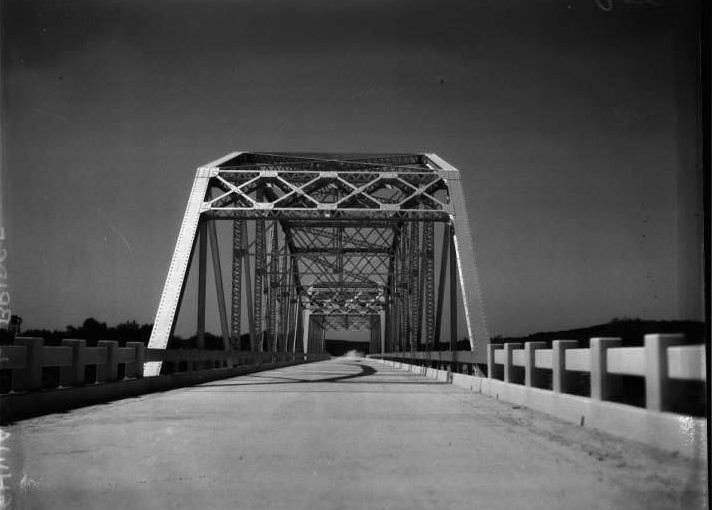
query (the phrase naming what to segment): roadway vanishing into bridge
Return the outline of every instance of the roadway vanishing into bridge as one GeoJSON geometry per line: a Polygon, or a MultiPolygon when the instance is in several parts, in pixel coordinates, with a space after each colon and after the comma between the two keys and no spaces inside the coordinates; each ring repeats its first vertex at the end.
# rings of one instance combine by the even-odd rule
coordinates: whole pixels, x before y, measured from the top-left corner
{"type": "Polygon", "coordinates": [[[378,509],[484,508],[489,509],[677,509],[706,508],[705,461],[685,458],[559,421],[548,416],[362,358],[337,358],[327,361],[284,368],[22,421],[6,427],[6,456],[12,475],[5,483],[15,508],[82,509],[378,509]]]}

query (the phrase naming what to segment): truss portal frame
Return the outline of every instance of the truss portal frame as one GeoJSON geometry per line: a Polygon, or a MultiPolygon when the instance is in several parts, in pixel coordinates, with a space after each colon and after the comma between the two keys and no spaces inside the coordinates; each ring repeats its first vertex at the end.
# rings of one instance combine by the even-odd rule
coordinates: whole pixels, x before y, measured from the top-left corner
{"type": "MultiPolygon", "coordinates": [[[[205,279],[208,240],[211,248],[224,348],[240,349],[242,326],[246,321],[252,350],[276,352],[322,350],[326,329],[371,330],[371,350],[430,350],[439,342],[445,286],[449,286],[451,344],[457,340],[457,294],[461,300],[471,349],[483,358],[489,341],[474,250],[460,172],[435,154],[398,154],[362,155],[235,152],[197,169],[152,330],[149,347],[164,349],[173,333],[194,251],[198,250],[198,345],[205,336],[205,279]],[[233,221],[231,297],[229,312],[226,308],[215,221],[233,221]],[[437,237],[442,241],[439,280],[435,275],[437,237]],[[444,270],[450,260],[449,279],[444,270]]],[[[160,363],[146,363],[145,375],[158,375],[160,363]]]]}

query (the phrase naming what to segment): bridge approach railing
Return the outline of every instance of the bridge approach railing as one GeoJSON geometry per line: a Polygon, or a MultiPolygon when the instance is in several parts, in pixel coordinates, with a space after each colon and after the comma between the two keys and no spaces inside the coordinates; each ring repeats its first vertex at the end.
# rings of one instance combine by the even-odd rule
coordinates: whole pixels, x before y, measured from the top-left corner
{"type": "Polygon", "coordinates": [[[618,435],[650,443],[665,449],[697,455],[699,443],[706,439],[705,400],[704,385],[707,371],[705,346],[700,344],[686,345],[685,336],[680,334],[650,334],[644,336],[644,346],[623,348],[621,338],[591,338],[589,347],[581,348],[576,340],[554,340],[550,347],[544,342],[489,344],[485,365],[479,364],[471,353],[464,351],[387,353],[371,357],[507,401],[540,410],[582,425],[587,425],[618,435]],[[695,413],[679,412],[681,401],[689,400],[689,390],[696,385],[699,405],[695,413]],[[630,400],[631,387],[641,390],[642,398],[630,400]]]}
{"type": "Polygon", "coordinates": [[[0,396],[0,422],[5,423],[15,420],[155,391],[159,391],[289,365],[326,359],[328,355],[285,352],[261,352],[222,350],[150,349],[140,342],[126,342],[123,348],[118,341],[98,341],[95,347],[88,347],[85,340],[64,339],[61,346],[44,345],[43,338],[17,337],[12,345],[0,345],[0,371],[3,375],[3,392],[0,396]],[[145,362],[161,361],[164,367],[161,376],[143,377],[145,362]]]}

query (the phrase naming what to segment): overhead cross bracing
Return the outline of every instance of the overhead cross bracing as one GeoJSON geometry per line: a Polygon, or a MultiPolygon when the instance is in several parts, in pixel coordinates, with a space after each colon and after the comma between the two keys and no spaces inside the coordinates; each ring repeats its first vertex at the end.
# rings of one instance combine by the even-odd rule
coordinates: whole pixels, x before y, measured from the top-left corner
{"type": "MultiPolygon", "coordinates": [[[[331,329],[352,330],[371,329],[372,350],[429,350],[440,340],[444,301],[449,303],[451,342],[457,341],[457,308],[461,302],[471,348],[483,356],[488,340],[472,241],[459,171],[434,154],[355,155],[236,152],[198,169],[156,316],[149,346],[165,349],[174,328],[193,254],[198,252],[198,347],[205,335],[205,280],[208,240],[210,244],[224,347],[239,349],[242,332],[249,332],[251,350],[275,351],[323,349],[324,331],[331,329]],[[226,220],[232,221],[231,299],[225,300],[215,223],[226,220]]],[[[156,372],[161,367],[150,363],[146,370],[156,372]]]]}

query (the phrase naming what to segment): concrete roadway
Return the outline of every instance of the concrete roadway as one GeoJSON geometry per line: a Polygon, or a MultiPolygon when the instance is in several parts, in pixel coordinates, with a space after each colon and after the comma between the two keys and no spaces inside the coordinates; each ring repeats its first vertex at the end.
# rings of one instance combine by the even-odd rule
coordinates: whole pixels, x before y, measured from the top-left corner
{"type": "Polygon", "coordinates": [[[681,509],[706,508],[706,467],[702,460],[683,459],[562,422],[531,411],[363,359],[339,359],[266,372],[135,398],[20,422],[4,429],[10,436],[3,442],[12,472],[9,483],[12,508],[31,509],[328,509],[577,509],[681,509]]]}

